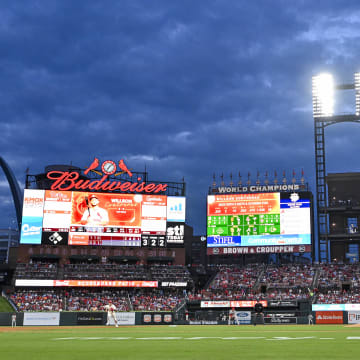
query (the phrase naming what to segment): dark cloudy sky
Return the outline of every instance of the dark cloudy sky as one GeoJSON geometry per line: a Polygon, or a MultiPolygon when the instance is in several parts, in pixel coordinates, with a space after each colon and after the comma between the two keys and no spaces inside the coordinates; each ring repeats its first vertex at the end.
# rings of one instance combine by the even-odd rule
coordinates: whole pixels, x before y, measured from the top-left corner
{"type": "MultiPolygon", "coordinates": [[[[32,1],[3,0],[1,4],[0,20],[0,63],[1,85],[0,155],[9,163],[23,189],[26,169],[32,174],[40,172],[49,164],[73,164],[85,168],[96,155],[102,160],[124,158],[129,166],[142,172],[145,165],[152,179],[172,181],[186,180],[188,204],[187,220],[197,234],[205,234],[206,195],[214,173],[224,173],[227,182],[230,173],[236,174],[240,171],[246,181],[249,170],[254,182],[256,172],[286,171],[289,178],[294,168],[298,178],[302,168],[314,191],[315,164],[311,90],[311,76],[324,71],[332,72],[339,83],[353,82],[353,73],[360,70],[360,4],[358,0],[337,1],[277,0],[196,1],[182,0],[32,1]]],[[[358,123],[326,129],[328,170],[332,172],[360,171],[358,159],[360,129],[358,123]]],[[[5,176],[0,172],[0,227],[8,227],[16,217],[5,176]]],[[[352,112],[353,98],[347,94],[342,97],[339,113],[352,112]]]]}

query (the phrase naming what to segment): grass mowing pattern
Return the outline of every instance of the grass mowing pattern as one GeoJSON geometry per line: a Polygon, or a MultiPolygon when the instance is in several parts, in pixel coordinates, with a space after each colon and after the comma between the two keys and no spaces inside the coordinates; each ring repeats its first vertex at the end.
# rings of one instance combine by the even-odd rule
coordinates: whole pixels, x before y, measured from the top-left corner
{"type": "Polygon", "coordinates": [[[139,326],[113,328],[115,327],[63,327],[43,328],[20,327],[16,329],[6,328],[0,328],[0,348],[1,360],[16,359],[36,360],[77,359],[91,360],[96,359],[150,359],[162,360],[177,359],[195,360],[266,359],[295,359],[358,359],[360,352],[360,327],[349,327],[342,325],[318,326],[299,325],[295,326],[267,325],[265,326],[139,326]],[[358,337],[358,339],[346,339],[349,337],[358,337]]]}

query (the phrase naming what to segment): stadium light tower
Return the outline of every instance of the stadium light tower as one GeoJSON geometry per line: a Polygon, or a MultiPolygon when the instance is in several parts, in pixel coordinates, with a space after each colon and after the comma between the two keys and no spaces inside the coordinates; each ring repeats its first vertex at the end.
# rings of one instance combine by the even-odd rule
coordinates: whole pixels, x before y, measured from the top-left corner
{"type": "Polygon", "coordinates": [[[330,74],[325,74],[325,73],[313,77],[312,83],[313,103],[313,111],[314,117],[323,117],[332,116],[334,113],[334,85],[333,76],[330,74]]]}
{"type": "Polygon", "coordinates": [[[360,73],[358,72],[354,74],[355,91],[356,99],[356,116],[360,116],[360,73]]]}
{"type": "Polygon", "coordinates": [[[354,83],[350,84],[335,85],[332,75],[323,73],[312,78],[313,101],[314,132],[315,138],[316,181],[316,191],[317,223],[319,258],[320,261],[328,261],[329,257],[329,238],[328,202],[326,188],[326,174],[325,151],[325,136],[324,131],[325,127],[338,123],[349,122],[360,122],[360,73],[354,73],[354,83]],[[356,105],[355,114],[339,115],[334,115],[334,98],[335,90],[350,90],[355,90],[355,100],[356,105]]]}

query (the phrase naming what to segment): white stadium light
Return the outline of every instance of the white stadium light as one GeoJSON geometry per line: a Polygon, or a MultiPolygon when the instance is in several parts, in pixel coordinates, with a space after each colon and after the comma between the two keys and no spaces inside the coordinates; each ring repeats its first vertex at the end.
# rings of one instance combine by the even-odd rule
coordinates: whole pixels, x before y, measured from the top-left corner
{"type": "Polygon", "coordinates": [[[333,116],[334,112],[334,85],[333,76],[330,74],[323,74],[312,77],[313,108],[313,113],[314,117],[326,117],[333,116]]]}
{"type": "Polygon", "coordinates": [[[356,99],[356,116],[359,116],[360,114],[360,73],[358,72],[354,74],[355,93],[356,99]]]}

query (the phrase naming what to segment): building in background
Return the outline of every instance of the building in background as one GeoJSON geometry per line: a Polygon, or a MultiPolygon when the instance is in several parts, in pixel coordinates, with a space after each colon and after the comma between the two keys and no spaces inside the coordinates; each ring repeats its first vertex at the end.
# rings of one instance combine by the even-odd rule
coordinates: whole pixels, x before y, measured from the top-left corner
{"type": "Polygon", "coordinates": [[[331,173],[326,176],[326,181],[328,193],[328,203],[329,231],[328,238],[330,245],[330,251],[331,261],[346,262],[359,262],[359,253],[360,233],[359,229],[360,211],[360,173],[331,173]]]}
{"type": "Polygon", "coordinates": [[[10,248],[13,248],[18,246],[19,242],[19,231],[16,229],[0,229],[0,264],[8,263],[9,257],[10,248]]]}

